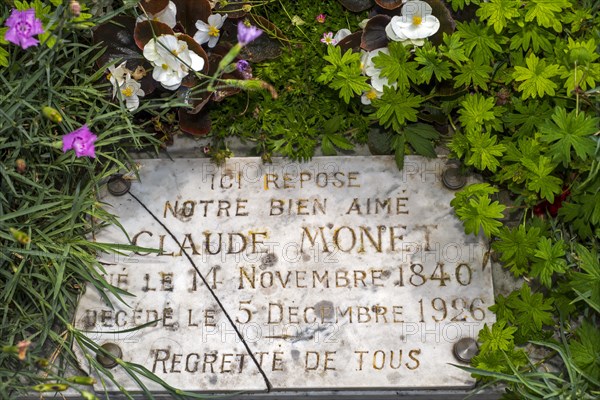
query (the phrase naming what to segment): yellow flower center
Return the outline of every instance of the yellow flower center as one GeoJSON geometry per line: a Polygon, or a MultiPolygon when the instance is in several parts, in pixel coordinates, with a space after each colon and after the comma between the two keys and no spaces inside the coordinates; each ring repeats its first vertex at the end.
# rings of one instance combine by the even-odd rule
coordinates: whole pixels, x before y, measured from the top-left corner
{"type": "Polygon", "coordinates": [[[422,17],[417,15],[413,15],[413,24],[416,25],[420,25],[422,22],[422,17]]]}
{"type": "Polygon", "coordinates": [[[110,73],[108,73],[106,79],[110,81],[111,77],[112,79],[112,74],[110,73]]]}
{"type": "Polygon", "coordinates": [[[370,91],[366,93],[366,98],[370,100],[373,100],[377,98],[377,94],[375,90],[373,89],[370,90],[370,91]]]}
{"type": "Polygon", "coordinates": [[[210,36],[217,37],[219,36],[219,32],[220,32],[218,28],[214,26],[210,26],[209,29],[208,35],[210,36]]]}
{"type": "Polygon", "coordinates": [[[130,86],[129,86],[124,89],[121,90],[122,94],[126,97],[131,97],[133,94],[133,88],[130,86]]]}
{"type": "Polygon", "coordinates": [[[161,66],[164,70],[168,70],[168,68],[169,68],[167,64],[162,64],[161,66]]]}

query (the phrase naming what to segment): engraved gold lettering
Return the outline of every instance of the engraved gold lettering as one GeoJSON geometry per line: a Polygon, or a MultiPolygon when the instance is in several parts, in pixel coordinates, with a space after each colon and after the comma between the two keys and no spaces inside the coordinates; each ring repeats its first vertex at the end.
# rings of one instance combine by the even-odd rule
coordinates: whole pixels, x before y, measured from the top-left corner
{"type": "Polygon", "coordinates": [[[327,242],[323,231],[325,227],[318,227],[318,230],[312,236],[307,227],[303,227],[301,238],[300,250],[303,251],[304,249],[304,240],[306,236],[311,247],[313,247],[316,245],[316,241],[319,235],[321,236],[323,252],[330,252],[327,246],[327,242]]]}
{"type": "Polygon", "coordinates": [[[356,244],[356,235],[353,229],[348,226],[342,226],[334,231],[333,240],[336,247],[341,251],[345,252],[349,252],[353,249],[356,244]],[[340,235],[343,230],[349,231],[350,235],[350,244],[348,248],[348,244],[345,250],[340,243],[344,241],[340,239],[340,235]]]}
{"type": "Polygon", "coordinates": [[[410,350],[408,355],[410,359],[414,361],[414,364],[410,365],[406,362],[406,367],[411,370],[414,370],[420,367],[420,362],[416,356],[420,355],[422,350],[418,349],[412,349],[414,350],[410,350]]]}

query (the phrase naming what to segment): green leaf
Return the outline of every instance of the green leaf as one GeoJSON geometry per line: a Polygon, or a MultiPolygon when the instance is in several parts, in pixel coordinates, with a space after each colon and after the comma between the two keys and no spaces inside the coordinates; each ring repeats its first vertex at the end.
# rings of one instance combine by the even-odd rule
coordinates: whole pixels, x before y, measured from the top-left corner
{"type": "Polygon", "coordinates": [[[450,201],[451,206],[457,210],[462,207],[467,206],[469,199],[484,196],[488,196],[494,194],[498,192],[498,190],[487,183],[478,183],[476,184],[472,184],[467,186],[462,190],[456,193],[454,199],[450,201]]]}
{"type": "Polygon", "coordinates": [[[546,66],[546,61],[540,59],[532,53],[526,60],[527,68],[519,66],[515,66],[515,70],[512,75],[516,81],[523,81],[517,89],[523,92],[523,99],[539,97],[542,97],[547,94],[553,96],[558,85],[550,79],[559,74],[559,66],[554,64],[546,66]]]}
{"type": "Polygon", "coordinates": [[[520,24],[511,29],[514,34],[510,41],[510,49],[513,50],[521,49],[526,52],[531,48],[537,53],[541,49],[547,52],[551,52],[552,48],[551,39],[553,39],[549,32],[544,29],[539,28],[539,26],[532,24],[520,24]]]}
{"type": "Polygon", "coordinates": [[[560,77],[565,80],[564,88],[570,93],[580,89],[585,91],[589,88],[595,88],[598,79],[600,79],[600,64],[596,63],[587,63],[589,64],[579,65],[575,68],[566,68],[561,66],[560,70],[561,74],[560,77]]]}
{"type": "Polygon", "coordinates": [[[488,169],[494,173],[500,164],[499,158],[503,156],[506,146],[502,144],[496,144],[497,138],[496,134],[492,136],[487,132],[474,132],[466,134],[471,147],[469,155],[465,162],[468,165],[472,165],[481,170],[488,169]]]}
{"type": "Polygon", "coordinates": [[[416,55],[415,60],[423,67],[418,70],[419,83],[429,83],[434,74],[436,79],[439,82],[452,77],[450,70],[450,63],[440,57],[436,49],[432,47],[431,42],[427,42],[424,46],[416,49],[416,55]]]}
{"type": "Polygon", "coordinates": [[[393,147],[395,151],[395,161],[397,166],[399,170],[402,170],[404,165],[405,145],[406,142],[404,134],[399,134],[394,137],[393,147]]]}
{"type": "Polygon", "coordinates": [[[400,132],[405,125],[407,121],[417,121],[418,108],[422,101],[422,97],[418,95],[416,96],[402,88],[396,89],[385,85],[383,94],[380,99],[377,99],[372,102],[376,109],[376,116],[384,127],[391,128],[396,132],[400,132]]]}
{"type": "Polygon", "coordinates": [[[0,66],[2,66],[6,67],[9,65],[9,61],[8,59],[9,53],[2,47],[0,47],[0,66]]]}
{"type": "Polygon", "coordinates": [[[552,317],[553,305],[552,307],[553,299],[545,299],[541,293],[536,293],[532,294],[528,284],[524,283],[516,296],[510,299],[510,305],[515,312],[515,320],[517,325],[523,336],[527,337],[530,334],[535,334],[542,330],[543,325],[551,325],[555,322],[552,317]]]}
{"type": "Polygon", "coordinates": [[[457,22],[457,33],[463,40],[467,56],[471,56],[474,62],[481,64],[488,64],[493,58],[495,52],[500,53],[503,51],[501,45],[505,42],[502,38],[490,32],[488,27],[474,20],[470,22],[457,22]]]}
{"type": "Polygon", "coordinates": [[[331,82],[339,71],[343,69],[349,69],[349,71],[357,70],[360,71],[360,54],[354,53],[349,48],[342,57],[340,46],[327,46],[327,54],[323,58],[332,65],[323,66],[322,74],[317,78],[317,82],[326,83],[331,82]]]}
{"type": "Polygon", "coordinates": [[[478,87],[487,90],[488,88],[487,82],[488,83],[490,79],[490,73],[494,70],[488,65],[481,64],[479,61],[473,61],[469,60],[468,62],[459,67],[455,68],[457,74],[454,79],[455,79],[454,87],[457,88],[463,86],[469,86],[478,87]]]}
{"type": "Polygon", "coordinates": [[[522,162],[525,167],[531,172],[527,179],[527,188],[540,194],[540,196],[548,201],[548,202],[553,203],[555,194],[561,193],[562,189],[562,180],[554,176],[550,175],[555,168],[550,159],[544,156],[540,156],[536,165],[531,159],[523,159],[522,162]]]}
{"type": "Polygon", "coordinates": [[[473,4],[475,5],[480,4],[480,0],[451,0],[452,9],[455,11],[460,10],[462,10],[466,5],[473,4]]]}
{"type": "Polygon", "coordinates": [[[5,35],[9,28],[7,27],[0,27],[0,45],[7,45],[10,43],[5,39],[5,35]]]}
{"type": "Polygon", "coordinates": [[[590,117],[586,116],[585,113],[574,110],[569,113],[562,107],[556,107],[550,121],[543,124],[540,130],[542,134],[541,141],[550,143],[549,152],[555,160],[563,163],[566,168],[571,163],[572,149],[577,157],[584,161],[595,154],[596,147],[596,143],[591,137],[597,132],[598,118],[590,117]]]}
{"type": "Polygon", "coordinates": [[[439,139],[439,133],[430,125],[419,123],[411,124],[406,126],[403,131],[407,141],[415,150],[419,154],[428,157],[433,158],[437,156],[432,141],[439,139]]]}
{"type": "Polygon", "coordinates": [[[498,321],[492,325],[491,330],[486,323],[479,333],[479,340],[481,344],[480,348],[482,352],[494,352],[499,350],[508,351],[514,347],[514,339],[513,334],[517,331],[516,327],[506,327],[506,321],[498,321]]]}
{"type": "Polygon", "coordinates": [[[335,155],[337,152],[335,148],[336,147],[343,150],[350,150],[354,148],[354,146],[349,140],[342,136],[338,134],[330,133],[323,135],[321,144],[323,153],[325,155],[335,155]]]}
{"type": "Polygon", "coordinates": [[[505,217],[502,213],[506,207],[495,200],[493,204],[488,196],[481,196],[477,198],[471,198],[467,204],[456,210],[457,216],[463,221],[465,233],[473,233],[477,236],[482,229],[487,238],[497,234],[502,223],[497,220],[505,217]]]}
{"type": "Polygon", "coordinates": [[[540,237],[540,229],[536,227],[531,227],[528,231],[524,225],[520,225],[513,229],[506,227],[502,227],[498,234],[498,240],[491,244],[494,250],[501,252],[500,260],[503,262],[505,267],[510,269],[514,276],[520,276],[529,271],[529,264],[536,252],[536,247],[540,237]]]}
{"type": "Polygon", "coordinates": [[[529,22],[535,19],[538,24],[546,28],[552,27],[557,32],[562,32],[562,25],[560,21],[560,16],[555,13],[561,13],[566,8],[571,7],[570,1],[564,0],[530,0],[525,3],[525,21],[529,22]]]}
{"type": "Polygon", "coordinates": [[[345,69],[337,73],[329,85],[332,88],[340,91],[339,96],[348,104],[353,96],[362,94],[362,92],[370,90],[371,86],[367,83],[368,77],[360,74],[360,70],[356,68],[352,69],[345,68],[345,69]]]}
{"type": "Polygon", "coordinates": [[[512,323],[514,322],[514,315],[512,310],[509,306],[509,300],[510,296],[515,296],[514,292],[512,292],[511,295],[507,298],[500,294],[495,298],[495,304],[489,307],[489,310],[493,312],[496,316],[498,321],[504,321],[512,323]]]}
{"type": "Polygon", "coordinates": [[[410,81],[416,81],[417,77],[417,63],[412,61],[408,61],[411,54],[407,47],[399,42],[392,42],[388,44],[389,54],[382,52],[380,52],[373,58],[374,66],[381,69],[380,77],[386,77],[390,83],[396,82],[400,88],[408,88],[410,85],[410,81]]]}
{"type": "Polygon", "coordinates": [[[519,16],[519,9],[522,3],[518,0],[489,0],[489,2],[483,2],[475,14],[482,20],[487,20],[487,24],[494,27],[494,30],[499,34],[506,26],[509,20],[513,19],[515,17],[519,16]]]}
{"type": "Polygon", "coordinates": [[[553,111],[547,101],[543,100],[532,100],[524,101],[514,97],[513,102],[514,112],[505,115],[503,119],[509,128],[519,127],[516,133],[519,135],[533,136],[533,134],[545,121],[549,119],[553,111]]]}
{"type": "Polygon", "coordinates": [[[443,55],[448,58],[456,64],[460,66],[464,62],[470,60],[466,56],[464,46],[460,39],[459,35],[455,33],[451,35],[444,33],[443,38],[444,45],[440,46],[440,49],[443,55]]]}
{"type": "Polygon", "coordinates": [[[543,237],[538,243],[536,252],[535,253],[535,261],[532,267],[532,276],[539,278],[542,283],[547,287],[550,287],[552,282],[552,277],[554,273],[564,273],[567,266],[565,258],[565,243],[561,240],[557,241],[553,244],[550,239],[543,237]]]}
{"type": "Polygon", "coordinates": [[[494,112],[490,110],[494,109],[495,101],[493,98],[486,98],[482,95],[478,93],[471,95],[466,95],[463,101],[460,103],[461,107],[458,111],[460,115],[459,120],[468,133],[472,133],[481,131],[483,126],[486,121],[491,121],[496,118],[494,112]]]}
{"type": "Polygon", "coordinates": [[[573,273],[569,285],[580,297],[594,308],[598,312],[600,312],[600,260],[595,249],[590,250],[577,243],[576,250],[578,264],[580,271],[573,273]]]}
{"type": "Polygon", "coordinates": [[[582,325],[576,330],[577,338],[570,343],[570,349],[573,361],[577,366],[596,381],[600,380],[600,331],[598,327],[587,321],[583,321],[582,325]]]}

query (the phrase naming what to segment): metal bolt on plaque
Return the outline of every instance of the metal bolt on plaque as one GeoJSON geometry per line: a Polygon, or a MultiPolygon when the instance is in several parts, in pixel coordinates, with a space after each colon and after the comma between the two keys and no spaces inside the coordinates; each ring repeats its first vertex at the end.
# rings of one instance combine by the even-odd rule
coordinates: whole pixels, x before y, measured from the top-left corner
{"type": "Polygon", "coordinates": [[[445,169],[442,174],[442,181],[445,186],[449,189],[453,190],[457,190],[466,185],[467,179],[461,172],[460,167],[457,163],[449,163],[445,169]]]}
{"type": "Polygon", "coordinates": [[[469,363],[473,357],[477,354],[479,349],[476,340],[472,338],[463,338],[454,344],[453,351],[454,355],[458,360],[462,362],[469,363]]]}
{"type": "Polygon", "coordinates": [[[122,358],[123,354],[121,349],[118,345],[109,342],[102,345],[101,348],[112,355],[114,357],[111,357],[102,353],[98,353],[96,357],[97,361],[105,368],[114,368],[117,364],[115,358],[122,358]]]}
{"type": "Polygon", "coordinates": [[[110,194],[117,196],[121,196],[127,193],[131,186],[131,182],[123,178],[123,175],[119,174],[115,174],[117,175],[112,175],[109,179],[107,183],[107,188],[110,194]]]}

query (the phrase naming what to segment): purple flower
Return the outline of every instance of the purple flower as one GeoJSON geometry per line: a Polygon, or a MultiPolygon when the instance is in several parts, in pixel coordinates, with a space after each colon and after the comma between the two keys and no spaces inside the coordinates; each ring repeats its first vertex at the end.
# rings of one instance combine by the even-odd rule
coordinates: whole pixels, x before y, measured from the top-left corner
{"type": "Polygon", "coordinates": [[[326,15],[322,13],[316,16],[316,21],[319,23],[324,23],[326,20],[326,15]]]}
{"type": "Polygon", "coordinates": [[[241,59],[243,60],[239,60],[236,64],[236,67],[239,72],[243,72],[247,71],[250,65],[248,61],[241,59]]]}
{"type": "Polygon", "coordinates": [[[241,59],[243,60],[239,60],[236,64],[236,68],[241,74],[243,78],[247,80],[252,78],[252,70],[250,65],[248,61],[241,59]]]}
{"type": "Polygon", "coordinates": [[[68,134],[63,136],[63,152],[65,153],[69,150],[73,149],[77,157],[87,156],[95,159],[95,152],[94,143],[97,139],[97,136],[91,132],[87,125],[83,125],[82,127],[68,134]]]}
{"type": "Polygon", "coordinates": [[[35,10],[31,9],[20,11],[13,9],[11,14],[5,22],[5,25],[9,27],[5,34],[5,40],[17,45],[18,45],[24,49],[39,44],[39,41],[32,36],[44,33],[41,21],[35,17],[35,10]]]}
{"type": "Polygon", "coordinates": [[[250,25],[251,26],[246,26],[242,20],[238,24],[238,34],[237,34],[239,45],[244,46],[258,38],[262,34],[262,30],[254,26],[250,25]]]}

